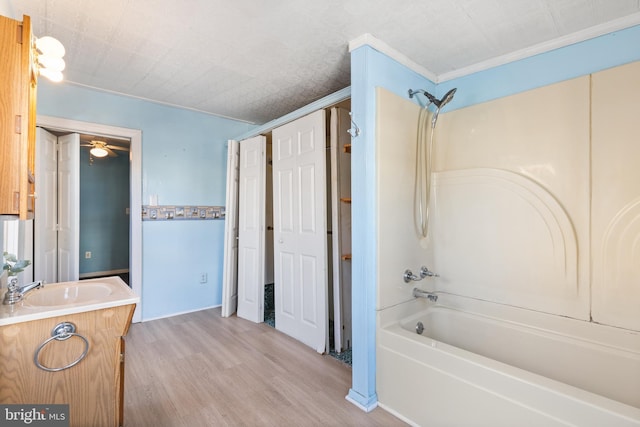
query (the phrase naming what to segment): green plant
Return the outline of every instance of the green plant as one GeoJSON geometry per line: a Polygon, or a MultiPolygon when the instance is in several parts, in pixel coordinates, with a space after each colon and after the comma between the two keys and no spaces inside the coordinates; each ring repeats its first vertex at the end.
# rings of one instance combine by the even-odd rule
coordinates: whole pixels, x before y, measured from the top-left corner
{"type": "Polygon", "coordinates": [[[3,270],[8,270],[8,276],[14,276],[21,272],[28,266],[32,263],[28,260],[18,260],[16,256],[5,251],[3,254],[3,270]]]}

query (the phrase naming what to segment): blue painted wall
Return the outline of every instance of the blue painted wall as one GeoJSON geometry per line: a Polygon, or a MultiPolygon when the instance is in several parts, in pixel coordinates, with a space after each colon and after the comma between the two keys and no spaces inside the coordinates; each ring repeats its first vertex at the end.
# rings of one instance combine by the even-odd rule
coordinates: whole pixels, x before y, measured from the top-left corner
{"type": "MultiPolygon", "coordinates": [[[[142,204],[148,204],[150,195],[157,195],[159,204],[206,205],[224,205],[226,186],[226,140],[251,130],[255,126],[246,123],[95,90],[70,84],[53,84],[39,79],[37,114],[142,130],[142,204]]],[[[152,223],[144,222],[142,229],[142,319],[146,320],[205,308],[221,304],[221,282],[222,278],[224,221],[183,222],[164,222],[152,223]],[[199,284],[200,273],[208,273],[207,284],[199,284]]]]}
{"type": "MultiPolygon", "coordinates": [[[[376,167],[375,112],[376,108],[375,87],[382,87],[408,99],[407,90],[421,88],[434,93],[439,97],[454,87],[458,88],[454,100],[444,108],[443,112],[472,105],[620,65],[640,59],[640,25],[570,46],[436,85],[369,46],[360,47],[351,52],[351,102],[353,118],[363,132],[352,142],[352,238],[353,243],[352,298],[353,302],[352,311],[353,356],[352,385],[348,398],[363,407],[370,408],[377,405],[375,369],[375,336],[377,265],[376,261],[377,245],[376,181],[377,177],[376,167]]],[[[541,111],[539,120],[544,121],[544,111],[541,111]]]]}
{"type": "Polygon", "coordinates": [[[129,216],[127,212],[130,198],[129,159],[129,154],[120,152],[117,157],[94,158],[90,163],[89,148],[82,147],[80,153],[80,255],[79,270],[80,274],[118,270],[129,270],[129,216]],[[92,253],[90,259],[86,259],[85,254],[88,250],[92,253]]]}
{"type": "Polygon", "coordinates": [[[377,266],[376,260],[377,254],[376,170],[375,123],[376,109],[375,90],[376,86],[383,86],[401,96],[408,96],[408,89],[424,89],[432,93],[436,92],[434,83],[394,61],[370,47],[366,46],[354,50],[351,55],[351,108],[353,121],[357,124],[361,131],[360,135],[352,140],[351,190],[352,198],[352,339],[352,387],[347,398],[367,409],[374,407],[377,403],[375,383],[375,334],[377,266]]]}

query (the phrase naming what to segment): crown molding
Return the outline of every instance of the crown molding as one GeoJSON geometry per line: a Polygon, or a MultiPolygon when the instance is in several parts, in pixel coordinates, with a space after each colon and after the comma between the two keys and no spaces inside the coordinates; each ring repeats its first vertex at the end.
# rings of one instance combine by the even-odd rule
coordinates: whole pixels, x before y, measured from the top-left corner
{"type": "Polygon", "coordinates": [[[504,55],[496,57],[456,70],[438,75],[438,83],[462,77],[509,63],[524,59],[588,40],[614,32],[622,30],[633,26],[640,25],[640,13],[636,13],[631,15],[601,24],[538,44],[504,55]]]}
{"type": "Polygon", "coordinates": [[[366,33],[349,42],[349,52],[350,52],[362,46],[367,45],[393,59],[408,68],[425,77],[433,82],[437,82],[437,75],[426,68],[421,66],[379,39],[368,33],[366,33]]]}
{"type": "Polygon", "coordinates": [[[384,54],[417,73],[437,84],[454,79],[464,77],[482,71],[568,46],[611,33],[635,26],[640,24],[640,13],[636,13],[544,42],[507,54],[488,59],[456,70],[444,73],[438,75],[413,61],[387,44],[367,32],[349,42],[349,48],[350,52],[362,46],[367,45],[384,54]]]}

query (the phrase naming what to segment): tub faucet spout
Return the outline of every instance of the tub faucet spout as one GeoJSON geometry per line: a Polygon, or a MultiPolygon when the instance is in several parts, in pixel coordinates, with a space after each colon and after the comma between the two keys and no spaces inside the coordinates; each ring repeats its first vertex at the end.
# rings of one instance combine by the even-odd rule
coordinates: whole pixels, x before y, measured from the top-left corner
{"type": "Polygon", "coordinates": [[[422,290],[416,287],[413,290],[413,296],[416,298],[426,298],[430,300],[431,301],[436,302],[438,298],[438,297],[434,292],[430,292],[422,290]]]}

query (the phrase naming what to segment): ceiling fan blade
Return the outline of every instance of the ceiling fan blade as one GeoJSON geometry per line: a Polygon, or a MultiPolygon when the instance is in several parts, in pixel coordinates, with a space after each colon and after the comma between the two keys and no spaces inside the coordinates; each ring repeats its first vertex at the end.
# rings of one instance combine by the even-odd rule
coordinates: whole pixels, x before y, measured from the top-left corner
{"type": "Polygon", "coordinates": [[[111,145],[107,145],[106,148],[113,150],[125,151],[128,152],[129,150],[128,148],[124,147],[117,146],[111,145]]]}
{"type": "Polygon", "coordinates": [[[104,148],[107,152],[109,157],[117,157],[117,154],[112,150],[109,147],[105,146],[104,148]]]}

